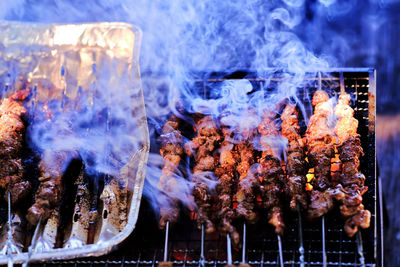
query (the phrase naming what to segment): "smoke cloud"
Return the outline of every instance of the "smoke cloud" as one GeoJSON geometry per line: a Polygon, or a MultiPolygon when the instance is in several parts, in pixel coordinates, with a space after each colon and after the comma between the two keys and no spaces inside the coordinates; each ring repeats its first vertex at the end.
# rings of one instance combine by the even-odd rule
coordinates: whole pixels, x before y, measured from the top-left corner
{"type": "MultiPolygon", "coordinates": [[[[161,124],[171,112],[183,117],[182,108],[188,112],[200,112],[216,116],[221,113],[229,114],[226,120],[231,127],[239,125],[249,108],[261,114],[263,107],[295,95],[298,87],[309,70],[331,67],[379,67],[378,88],[397,88],[400,84],[396,74],[400,60],[395,41],[390,33],[397,31],[399,22],[390,10],[399,7],[399,1],[391,0],[350,0],[321,0],[315,1],[293,0],[252,1],[188,0],[167,1],[159,0],[151,1],[143,0],[131,1],[119,0],[81,1],[20,0],[0,2],[0,18],[8,20],[54,23],[75,23],[99,21],[122,21],[138,25],[143,31],[140,65],[148,117],[153,146],[161,124]],[[277,85],[277,90],[265,98],[261,92],[252,93],[253,85],[245,81],[224,83],[218,87],[211,87],[212,101],[206,101],[202,92],[197,89],[193,81],[198,72],[209,73],[213,71],[230,72],[249,68],[260,77],[266,78],[265,87],[269,84],[271,75],[293,78],[277,85]]],[[[378,92],[378,111],[399,110],[400,91],[392,89],[378,92]]],[[[144,191],[150,196],[157,195],[156,182],[160,173],[160,157],[150,156],[149,161],[148,190],[144,191]]],[[[177,173],[178,178],[185,181],[183,191],[190,190],[191,185],[185,175],[177,173]]],[[[93,146],[102,146],[93,133],[93,146]]],[[[61,128],[55,128],[48,135],[57,134],[61,128]]],[[[81,120],[92,119],[84,116],[81,120]]],[[[308,74],[315,77],[315,72],[308,74]]],[[[257,120],[249,123],[257,124],[257,120]]]]}

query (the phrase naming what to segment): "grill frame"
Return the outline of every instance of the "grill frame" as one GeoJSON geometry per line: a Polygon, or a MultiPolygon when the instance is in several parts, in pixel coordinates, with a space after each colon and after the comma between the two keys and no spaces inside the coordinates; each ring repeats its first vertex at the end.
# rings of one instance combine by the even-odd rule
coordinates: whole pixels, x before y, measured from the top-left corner
{"type": "MultiPolygon", "coordinates": [[[[360,120],[359,130],[365,155],[361,160],[361,170],[367,177],[366,183],[370,189],[364,196],[364,203],[373,215],[370,229],[361,230],[362,235],[365,260],[365,265],[360,264],[356,237],[348,238],[342,229],[343,222],[337,218],[339,214],[337,210],[329,213],[326,218],[327,226],[326,232],[328,265],[333,266],[383,266],[383,233],[382,198],[380,180],[376,171],[375,132],[375,103],[371,103],[368,93],[375,95],[376,89],[376,73],[374,69],[366,68],[343,68],[321,71],[332,76],[328,78],[324,74],[321,82],[332,81],[333,91],[340,92],[340,82],[339,74],[343,73],[347,93],[353,90],[357,91],[355,117],[360,120]],[[373,116],[368,116],[369,110],[373,116]]],[[[145,198],[141,205],[138,222],[134,232],[124,244],[116,251],[104,257],[64,262],[50,262],[45,265],[59,264],[107,265],[153,266],[163,259],[163,245],[164,233],[157,228],[157,222],[148,202],[145,198]]],[[[199,266],[200,249],[200,232],[196,228],[195,223],[189,217],[182,214],[181,219],[171,230],[169,240],[169,257],[175,266],[199,266]],[[173,259],[179,254],[183,259],[173,259]]],[[[248,263],[254,266],[279,266],[278,246],[277,241],[272,229],[265,220],[261,220],[256,226],[248,226],[247,241],[247,255],[248,263]],[[257,235],[263,237],[257,239],[257,235]]],[[[303,237],[304,241],[306,266],[322,266],[322,250],[315,251],[314,247],[321,243],[321,222],[317,221],[311,224],[303,221],[303,237]]],[[[283,241],[284,262],[286,266],[300,266],[298,246],[297,216],[291,213],[285,222],[293,221],[287,229],[283,241]]],[[[206,266],[221,266],[226,264],[226,240],[215,235],[206,237],[205,247],[206,251],[206,266]]],[[[265,81],[248,72],[237,72],[232,75],[217,73],[213,74],[206,79],[200,75],[195,81],[203,84],[204,95],[207,96],[207,83],[221,82],[227,79],[241,79],[245,76],[250,82],[261,83],[265,81]]],[[[234,263],[238,264],[241,258],[240,251],[234,251],[234,263]]],[[[151,151],[157,154],[158,148],[153,146],[151,151]]],[[[319,78],[309,78],[313,81],[317,84],[319,78]]],[[[270,80],[279,82],[280,78],[270,80]]]]}

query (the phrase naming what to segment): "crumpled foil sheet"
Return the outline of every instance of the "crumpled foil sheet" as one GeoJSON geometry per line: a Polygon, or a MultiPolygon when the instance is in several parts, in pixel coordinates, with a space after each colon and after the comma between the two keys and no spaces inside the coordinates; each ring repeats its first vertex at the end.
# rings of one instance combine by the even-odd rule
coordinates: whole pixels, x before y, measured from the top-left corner
{"type": "MultiPolygon", "coordinates": [[[[33,96],[26,104],[30,111],[45,108],[49,109],[56,108],[60,112],[73,114],[74,110],[106,109],[111,119],[123,119],[121,123],[103,125],[95,130],[110,131],[110,138],[122,129],[131,136],[126,143],[116,143],[111,149],[103,169],[109,168],[113,170],[112,176],[126,183],[129,191],[127,214],[120,214],[121,217],[128,218],[125,226],[120,232],[114,229],[105,229],[105,234],[97,238],[95,244],[67,248],[34,250],[28,258],[28,252],[12,254],[11,259],[15,263],[34,261],[54,260],[103,255],[110,251],[131,234],[135,227],[138,215],[145,175],[145,171],[149,150],[149,136],[138,62],[141,32],[137,27],[123,23],[101,23],[57,25],[10,22],[0,22],[0,93],[2,99],[27,84],[33,89],[33,96]],[[54,107],[51,103],[62,103],[54,107]],[[119,127],[115,131],[112,127],[119,127]]],[[[0,241],[5,242],[7,238],[6,231],[8,226],[4,224],[0,231],[0,241]]],[[[10,260],[10,256],[0,254],[0,264],[7,264],[10,260]]],[[[107,228],[107,223],[103,221],[102,227],[107,228]]]]}

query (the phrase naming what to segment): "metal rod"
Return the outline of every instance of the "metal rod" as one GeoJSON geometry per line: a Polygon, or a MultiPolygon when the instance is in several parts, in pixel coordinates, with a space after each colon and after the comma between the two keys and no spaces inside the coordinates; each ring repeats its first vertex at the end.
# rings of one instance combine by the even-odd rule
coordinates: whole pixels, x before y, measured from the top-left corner
{"type": "Polygon", "coordinates": [[[340,92],[341,94],[345,93],[345,86],[344,81],[343,72],[341,72],[339,73],[340,77],[340,92]]]}
{"type": "Polygon", "coordinates": [[[322,80],[321,73],[319,70],[318,75],[318,90],[321,90],[322,88],[322,80]]]}
{"type": "Polygon", "coordinates": [[[357,234],[357,248],[359,256],[360,264],[363,267],[365,267],[365,260],[363,252],[363,245],[362,236],[360,231],[358,231],[357,234]]]}
{"type": "Polygon", "coordinates": [[[244,221],[243,226],[243,234],[242,239],[243,237],[242,244],[242,262],[243,264],[246,263],[246,224],[244,221]]]}
{"type": "Polygon", "coordinates": [[[325,237],[325,216],[322,216],[322,250],[323,256],[322,254],[323,258],[323,266],[326,267],[327,265],[327,259],[325,243],[326,242],[325,237]]]}
{"type": "Polygon", "coordinates": [[[11,207],[11,195],[10,191],[6,192],[8,193],[7,198],[8,196],[8,232],[7,230],[8,239],[6,244],[7,248],[8,264],[7,262],[8,267],[12,267],[13,265],[13,263],[12,254],[16,252],[17,253],[19,253],[19,251],[17,247],[13,244],[12,230],[12,226],[11,207]]]}
{"type": "Polygon", "coordinates": [[[204,267],[205,265],[204,247],[205,233],[204,228],[204,224],[202,224],[201,227],[201,251],[200,255],[199,266],[204,267]]]}
{"type": "Polygon", "coordinates": [[[299,258],[300,262],[300,266],[303,267],[305,266],[304,250],[303,237],[302,222],[302,218],[301,214],[300,205],[297,203],[298,220],[299,220],[298,226],[299,238],[299,250],[300,256],[299,258]]]}
{"type": "Polygon", "coordinates": [[[280,265],[278,266],[282,267],[284,266],[283,257],[282,243],[281,236],[279,235],[277,235],[278,242],[279,258],[280,265]]]}
{"type": "Polygon", "coordinates": [[[232,265],[232,256],[231,243],[231,239],[229,233],[227,233],[227,265],[232,265]]]}
{"type": "Polygon", "coordinates": [[[35,248],[38,234],[39,232],[40,226],[41,224],[42,216],[40,216],[39,220],[35,228],[31,243],[31,244],[28,249],[28,257],[26,261],[22,265],[22,267],[27,267],[30,259],[32,255],[32,249],[35,248]]]}
{"type": "Polygon", "coordinates": [[[165,236],[164,253],[164,257],[163,259],[165,263],[168,259],[168,244],[169,228],[169,221],[167,221],[166,224],[165,236]]]}

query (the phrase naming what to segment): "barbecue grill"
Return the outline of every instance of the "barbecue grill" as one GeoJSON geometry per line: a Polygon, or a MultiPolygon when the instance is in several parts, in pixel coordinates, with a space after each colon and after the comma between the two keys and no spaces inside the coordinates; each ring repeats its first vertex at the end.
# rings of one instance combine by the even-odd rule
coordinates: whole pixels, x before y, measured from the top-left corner
{"type": "MultiPolygon", "coordinates": [[[[325,216],[324,221],[308,222],[297,214],[286,211],[285,221],[287,226],[282,241],[282,248],[279,252],[278,241],[273,229],[263,217],[256,225],[247,225],[246,262],[254,266],[280,266],[279,256],[281,252],[284,266],[383,266],[383,253],[382,204],[379,178],[376,171],[375,136],[375,70],[366,68],[346,68],[321,71],[321,76],[305,79],[303,87],[299,86],[298,97],[307,107],[311,107],[310,103],[313,93],[320,87],[332,96],[339,94],[341,86],[352,96],[352,106],[355,111],[355,118],[359,120],[359,132],[365,156],[361,158],[360,171],[365,174],[368,191],[363,197],[363,204],[372,214],[370,228],[362,230],[352,238],[348,237],[343,229],[343,222],[340,218],[338,209],[333,210],[325,216]]],[[[145,197],[141,204],[137,226],[133,233],[119,249],[107,256],[66,261],[47,262],[46,266],[59,265],[122,266],[154,266],[164,259],[164,231],[159,230],[157,219],[148,201],[145,197]]],[[[227,262],[226,239],[217,234],[206,236],[204,242],[204,261],[200,258],[202,233],[197,228],[193,215],[190,211],[182,212],[180,221],[170,228],[166,254],[168,259],[176,266],[201,266],[202,262],[206,266],[224,266],[227,262]]],[[[233,74],[214,73],[206,76],[199,75],[195,80],[195,86],[207,99],[211,88],[228,79],[247,79],[252,83],[254,90],[264,90],[266,94],[275,90],[276,86],[283,78],[264,79],[248,72],[237,72],[233,74]]],[[[232,248],[233,264],[239,264],[242,260],[242,248],[232,248]]],[[[158,148],[154,145],[151,152],[158,153],[158,148]]],[[[153,81],[144,75],[144,81],[153,81]]],[[[239,224],[237,229],[242,232],[239,224]]]]}

